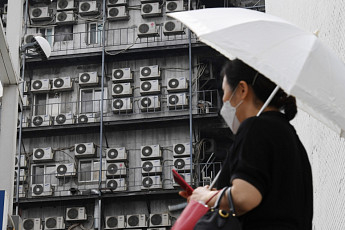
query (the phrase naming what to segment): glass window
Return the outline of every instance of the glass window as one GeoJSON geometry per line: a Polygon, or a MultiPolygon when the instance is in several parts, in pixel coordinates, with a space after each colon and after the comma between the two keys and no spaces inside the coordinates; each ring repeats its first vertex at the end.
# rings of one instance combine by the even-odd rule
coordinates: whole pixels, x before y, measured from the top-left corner
{"type": "Polygon", "coordinates": [[[79,181],[91,181],[91,170],[92,172],[91,166],[92,161],[91,160],[89,161],[80,161],[80,166],[79,181]]]}
{"type": "Polygon", "coordinates": [[[53,47],[54,38],[54,34],[53,30],[54,32],[53,28],[39,28],[38,31],[39,34],[40,32],[43,36],[44,37],[46,38],[51,47],[53,47]]]}
{"type": "Polygon", "coordinates": [[[50,93],[48,94],[37,94],[35,95],[34,112],[35,115],[43,115],[47,114],[52,115],[59,115],[57,114],[61,113],[61,97],[60,93],[50,93]]]}
{"type": "Polygon", "coordinates": [[[93,100],[92,102],[93,96],[93,91],[92,89],[90,90],[82,90],[81,93],[81,113],[92,113],[93,111],[93,100]]]}
{"type": "MultiPolygon", "coordinates": [[[[101,102],[100,104],[102,93],[101,89],[82,89],[80,95],[80,99],[81,103],[80,107],[80,113],[93,113],[100,112],[101,110],[101,102]]],[[[107,103],[103,103],[103,111],[106,112],[107,110],[107,103]]],[[[105,87],[104,92],[104,100],[106,100],[107,96],[107,90],[105,87]]]]}
{"type": "Polygon", "coordinates": [[[65,41],[69,41],[73,40],[73,25],[64,25],[66,26],[55,27],[54,41],[57,42],[65,41]]]}
{"type": "Polygon", "coordinates": [[[44,182],[44,167],[43,165],[41,166],[33,166],[32,169],[32,184],[43,184],[44,182]]]}
{"type": "Polygon", "coordinates": [[[102,38],[102,34],[103,26],[102,24],[94,23],[89,23],[88,26],[88,44],[96,44],[101,43],[102,38]]]}

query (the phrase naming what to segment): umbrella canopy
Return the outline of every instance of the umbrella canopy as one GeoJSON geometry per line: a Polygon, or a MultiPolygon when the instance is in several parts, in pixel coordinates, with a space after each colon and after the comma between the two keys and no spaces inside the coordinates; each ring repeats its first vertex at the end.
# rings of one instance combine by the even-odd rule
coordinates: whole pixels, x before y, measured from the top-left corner
{"type": "Polygon", "coordinates": [[[173,13],[168,15],[180,21],[192,30],[202,42],[212,47],[230,59],[238,58],[254,68],[277,84],[286,92],[296,97],[299,102],[299,107],[322,122],[344,137],[345,123],[345,65],[338,57],[313,34],[303,30],[289,22],[274,16],[256,11],[238,8],[212,8],[208,9],[173,13]]]}

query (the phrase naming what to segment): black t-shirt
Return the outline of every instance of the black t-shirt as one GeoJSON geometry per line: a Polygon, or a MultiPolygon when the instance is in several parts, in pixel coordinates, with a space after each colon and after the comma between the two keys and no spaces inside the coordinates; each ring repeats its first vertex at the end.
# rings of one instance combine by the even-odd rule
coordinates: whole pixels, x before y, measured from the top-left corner
{"type": "Polygon", "coordinates": [[[223,165],[223,169],[218,181],[218,188],[220,188],[231,185],[231,181],[236,178],[242,179],[248,182],[257,188],[260,192],[263,198],[259,206],[240,217],[242,224],[244,230],[275,229],[312,230],[313,202],[313,196],[311,168],[307,154],[294,129],[290,124],[283,113],[270,111],[262,113],[259,117],[251,117],[242,122],[228,156],[223,165]]]}

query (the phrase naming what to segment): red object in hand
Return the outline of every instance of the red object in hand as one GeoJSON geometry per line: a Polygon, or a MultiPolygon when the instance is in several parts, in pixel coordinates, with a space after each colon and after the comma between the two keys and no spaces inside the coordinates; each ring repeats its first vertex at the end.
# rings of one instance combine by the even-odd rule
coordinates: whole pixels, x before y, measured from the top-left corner
{"type": "Polygon", "coordinates": [[[176,170],[172,169],[173,175],[175,182],[179,184],[181,188],[187,192],[188,196],[189,196],[193,193],[194,189],[188,184],[176,170]]]}

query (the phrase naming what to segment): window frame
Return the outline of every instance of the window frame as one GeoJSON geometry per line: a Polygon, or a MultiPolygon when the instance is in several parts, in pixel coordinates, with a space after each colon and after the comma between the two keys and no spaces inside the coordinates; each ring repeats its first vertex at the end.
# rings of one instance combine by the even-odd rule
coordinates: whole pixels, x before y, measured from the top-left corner
{"type": "Polygon", "coordinates": [[[62,97],[61,99],[62,94],[59,92],[56,92],[52,93],[44,93],[34,94],[33,113],[35,116],[40,115],[50,115],[52,116],[60,114],[62,109],[62,97]],[[39,106],[44,106],[42,105],[37,104],[37,97],[40,95],[45,95],[45,101],[44,108],[45,114],[39,114],[37,110],[40,110],[35,107],[39,106]],[[58,98],[58,102],[50,102],[50,96],[51,96],[54,95],[54,97],[58,98]],[[54,107],[57,106],[57,114],[54,113],[54,107]],[[58,95],[58,97],[55,96],[58,95]]]}
{"type": "MultiPolygon", "coordinates": [[[[101,98],[97,99],[95,99],[95,92],[102,92],[102,89],[99,87],[95,88],[80,88],[79,93],[79,110],[78,108],[79,114],[99,113],[101,112],[100,108],[96,110],[95,111],[95,107],[99,107],[97,105],[98,102],[100,107],[101,98]],[[83,107],[82,92],[85,91],[90,91],[88,90],[92,90],[92,110],[91,112],[87,111],[88,112],[83,112],[83,107]]],[[[104,96],[103,100],[104,102],[107,101],[108,96],[108,92],[107,87],[104,87],[104,96]]],[[[107,103],[103,103],[103,112],[107,112],[108,107],[107,103]]],[[[89,101],[84,101],[87,102],[89,101]]]]}
{"type": "MultiPolygon", "coordinates": [[[[100,162],[99,158],[87,158],[83,159],[80,159],[78,162],[78,170],[79,168],[78,175],[78,183],[84,184],[97,183],[99,182],[99,166],[95,168],[95,163],[99,163],[100,162]],[[90,180],[82,180],[81,176],[83,175],[81,164],[84,162],[90,162],[91,166],[90,175],[90,180]]],[[[106,181],[106,160],[104,159],[102,159],[102,182],[106,181]]]]}

